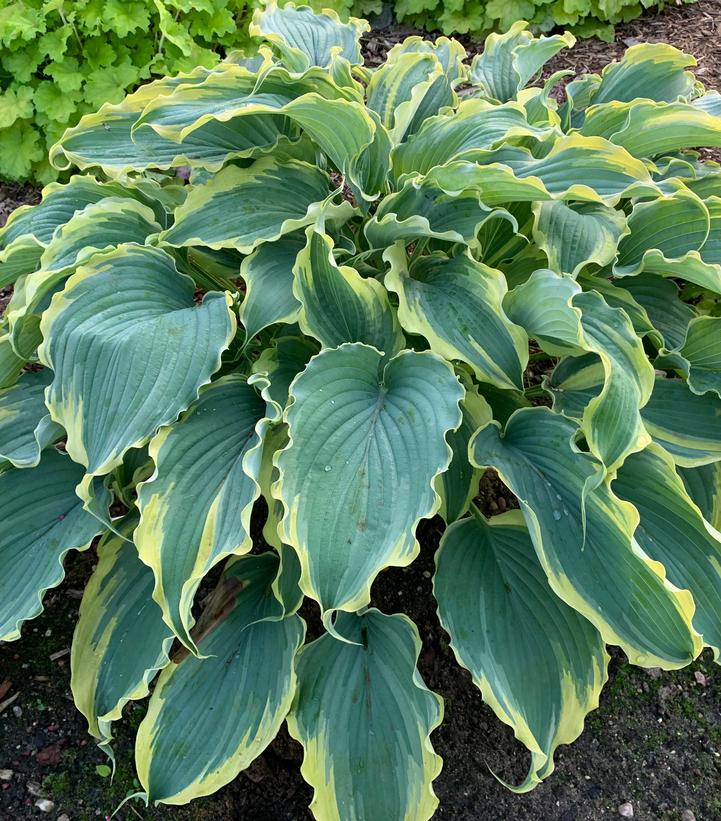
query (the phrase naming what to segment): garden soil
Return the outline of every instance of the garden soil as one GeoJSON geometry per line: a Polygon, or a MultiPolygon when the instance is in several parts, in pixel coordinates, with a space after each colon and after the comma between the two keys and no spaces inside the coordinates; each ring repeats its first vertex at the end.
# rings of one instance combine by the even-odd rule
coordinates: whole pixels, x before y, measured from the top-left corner
{"type": "MultiPolygon", "coordinates": [[[[524,776],[529,756],[482,700],[468,673],[458,666],[437,618],[431,593],[433,558],[443,524],[436,518],[420,525],[421,554],[410,568],[386,570],[373,587],[373,604],[388,612],[406,612],[418,625],[424,646],[418,663],[425,682],[445,698],[445,721],[431,738],[445,765],[434,786],[441,803],[436,818],[457,821],[591,821],[629,816],[644,821],[683,821],[721,819],[721,671],[708,652],[687,670],[671,673],[633,668],[615,651],[599,709],[589,715],[584,732],[574,744],[557,750],[555,773],[533,792],[519,796],[508,791],[496,778],[517,784],[524,776]]],[[[87,736],[84,720],[73,706],[69,685],[69,649],[81,593],[96,559],[93,549],[68,557],[66,580],[46,595],[44,615],[26,624],[20,642],[0,645],[0,821],[50,818],[54,821],[92,821],[109,817],[126,795],[139,789],[132,767],[132,738],[146,708],[142,702],[129,704],[115,730],[116,775],[110,780],[105,757],[87,736]]],[[[308,821],[311,791],[300,776],[301,749],[284,731],[246,772],[216,794],[183,807],[146,807],[139,800],[127,804],[114,816],[122,821],[164,819],[185,821],[308,821]]],[[[642,41],[668,41],[699,57],[698,75],[707,86],[721,88],[721,0],[703,0],[696,5],[678,6],[617,28],[616,44],[586,41],[555,58],[552,67],[595,72],[629,46],[642,41]]],[[[484,477],[477,502],[488,516],[515,505],[515,501],[492,472],[484,477]]],[[[396,26],[372,32],[364,44],[370,59],[379,59],[394,42],[412,32],[396,26]]],[[[37,200],[37,190],[29,187],[0,186],[0,225],[15,206],[37,200]]],[[[303,609],[311,637],[319,632],[318,612],[308,603],[303,609]]],[[[528,384],[538,382],[544,363],[536,363],[528,384]]],[[[0,292],[0,311],[9,294],[0,292]]]]}

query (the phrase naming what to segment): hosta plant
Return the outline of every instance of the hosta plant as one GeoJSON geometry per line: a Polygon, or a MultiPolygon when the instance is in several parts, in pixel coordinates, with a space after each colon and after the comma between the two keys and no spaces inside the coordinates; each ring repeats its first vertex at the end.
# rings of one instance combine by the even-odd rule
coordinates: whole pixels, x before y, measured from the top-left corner
{"type": "Polygon", "coordinates": [[[146,800],[181,804],[228,783],[269,745],[283,722],[304,748],[303,775],[314,789],[313,812],[320,819],[427,820],[438,805],[431,784],[442,768],[430,736],[442,719],[442,699],[425,686],[416,665],[422,642],[408,617],[370,607],[371,585],[385,567],[410,565],[418,553],[417,526],[436,513],[445,524],[432,584],[440,621],[487,703],[530,751],[529,774],[512,789],[527,791],[552,772],[554,749],[577,738],[607,678],[607,644],[620,646],[633,664],[674,670],[721,642],[721,168],[692,149],[721,146],[721,97],[693,78],[693,58],[665,45],[637,45],[599,74],[530,85],[552,54],[573,43],[570,35],[534,38],[519,24],[468,63],[458,42],[411,38],[395,46],[378,69],[364,68],[358,42],[365,25],[301,8],[270,6],[252,25],[266,43],[254,58],[162,79],[86,117],[51,150],[55,167],[82,169],[65,184],[46,187],[41,204],[15,212],[1,233],[0,285],[15,287],[0,329],[0,499],[0,636],[12,641],[41,610],[43,593],[62,581],[65,554],[97,544],[97,564],[84,593],[72,649],[72,690],[93,736],[111,752],[113,724],[129,700],[150,699],[137,735],[136,766],[146,800]],[[487,519],[476,504],[479,480],[494,469],[515,497],[519,508],[487,519]],[[319,614],[314,640],[305,642],[305,614],[319,614]],[[189,167],[188,185],[172,172],[189,167]]]}

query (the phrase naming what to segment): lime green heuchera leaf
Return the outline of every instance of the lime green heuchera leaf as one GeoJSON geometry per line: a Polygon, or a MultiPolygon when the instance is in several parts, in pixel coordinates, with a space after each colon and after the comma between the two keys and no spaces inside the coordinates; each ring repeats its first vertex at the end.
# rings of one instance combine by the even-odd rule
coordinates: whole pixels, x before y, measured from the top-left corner
{"type": "Polygon", "coordinates": [[[384,253],[391,267],[385,279],[386,287],[399,296],[399,319],[406,332],[424,335],[435,352],[449,359],[459,359],[472,367],[477,379],[489,382],[501,388],[521,387],[523,371],[528,359],[527,337],[522,328],[510,321],[503,310],[502,303],[506,290],[506,280],[501,272],[476,261],[467,253],[452,258],[439,254],[423,256],[409,266],[404,247],[397,245],[384,253]]]}
{"type": "MultiPolygon", "coordinates": [[[[11,468],[0,474],[0,494],[3,500],[3,527],[0,536],[0,559],[3,569],[0,579],[0,640],[9,641],[20,638],[21,623],[42,613],[42,598],[47,589],[57,586],[64,577],[63,559],[70,549],[85,550],[103,528],[97,519],[83,509],[82,502],[74,492],[83,477],[83,469],[53,448],[44,451],[38,466],[28,469],[11,468]]],[[[105,493],[104,502],[109,505],[110,495],[105,493]]]]}
{"type": "Polygon", "coordinates": [[[372,580],[383,567],[408,565],[419,551],[414,531],[419,519],[433,515],[441,504],[432,486],[436,476],[447,468],[452,455],[444,437],[462,422],[458,404],[464,393],[450,366],[434,353],[405,351],[386,362],[378,350],[362,344],[345,344],[314,357],[290,387],[291,400],[285,414],[291,441],[276,459],[280,477],[273,490],[286,508],[280,531],[282,540],[296,549],[302,565],[301,589],[320,604],[327,627],[334,610],[354,610],[368,603],[372,580]]]}
{"type": "Polygon", "coordinates": [[[263,437],[268,425],[280,413],[261,394],[269,383],[259,375],[248,381],[240,374],[230,374],[201,389],[200,395],[178,422],[162,429],[149,443],[149,453],[155,465],[155,473],[137,487],[140,522],[134,536],[140,558],[152,569],[155,577],[153,596],[162,609],[164,619],[182,643],[195,654],[197,649],[190,635],[193,619],[191,611],[194,595],[201,580],[216,564],[229,555],[246,553],[251,549],[250,518],[253,505],[260,492],[258,481],[263,437]]]}
{"type": "Polygon", "coordinates": [[[634,664],[674,669],[688,664],[700,651],[701,641],[691,624],[695,604],[689,592],[676,589],[665,577],[663,567],[646,556],[633,537],[639,516],[632,506],[619,500],[599,477],[601,465],[591,456],[576,449],[572,443],[578,427],[547,408],[520,409],[510,418],[502,435],[496,423],[477,432],[469,447],[472,463],[480,467],[494,467],[519,500],[536,551],[554,592],[593,624],[607,643],[620,645],[634,664]]]}
{"type": "Polygon", "coordinates": [[[717,661],[721,650],[721,533],[704,520],[699,509],[686,492],[683,482],[676,472],[672,458],[659,446],[653,444],[645,450],[632,455],[625,462],[613,484],[614,491],[622,498],[631,502],[639,513],[640,522],[634,536],[642,548],[652,559],[661,562],[670,581],[679,588],[691,591],[696,605],[693,621],[694,627],[703,637],[705,645],[712,647],[717,661]]]}
{"type": "Polygon", "coordinates": [[[334,248],[333,239],[311,226],[306,232],[306,244],[295,262],[293,292],[301,307],[297,320],[304,333],[317,339],[323,348],[334,348],[345,342],[359,342],[370,345],[391,356],[405,348],[405,340],[395,312],[390,303],[387,292],[380,282],[372,278],[364,278],[351,266],[338,266],[333,255],[334,248]]]}
{"type": "Polygon", "coordinates": [[[38,372],[27,372],[12,386],[0,391],[0,466],[5,460],[17,468],[35,467],[40,460],[42,450],[48,445],[61,438],[63,434],[63,428],[51,420],[44,399],[44,393],[53,376],[49,370],[45,369],[38,372]]]}
{"type": "Polygon", "coordinates": [[[139,700],[148,694],[151,680],[168,662],[173,635],[163,621],[160,609],[152,599],[153,578],[151,572],[139,559],[131,534],[137,522],[137,516],[132,514],[116,526],[121,536],[111,532],[105,535],[98,546],[98,563],[85,589],[72,644],[71,663],[71,687],[75,704],[87,719],[90,733],[102,744],[109,744],[112,737],[110,723],[120,718],[125,704],[131,700],[139,700]]]}
{"type": "Polygon", "coordinates": [[[336,625],[346,642],[326,634],[301,650],[297,661],[298,689],[288,721],[289,732],[305,747],[301,773],[315,791],[311,809],[316,818],[350,821],[361,818],[400,819],[407,821],[428,821],[439,803],[430,785],[440,772],[441,761],[431,745],[429,734],[442,722],[442,699],[426,688],[415,666],[422,645],[415,625],[404,615],[385,615],[373,608],[362,614],[340,613],[336,625]]]}
{"type": "Polygon", "coordinates": [[[126,244],[82,267],[69,279],[64,291],[55,295],[41,322],[44,341],[38,353],[42,362],[54,370],[54,379],[45,396],[51,416],[67,430],[67,451],[74,460],[86,466],[88,475],[103,475],[119,464],[126,449],[144,444],[161,425],[171,423],[195,398],[199,389],[220,365],[220,357],[235,332],[235,322],[226,293],[208,293],[200,306],[193,305],[194,284],[190,278],[178,273],[172,258],[157,249],[126,244]]]}
{"type": "Polygon", "coordinates": [[[513,511],[487,520],[478,513],[452,525],[443,536],[436,558],[434,593],[439,605],[439,619],[451,638],[451,643],[458,662],[468,669],[486,701],[500,719],[512,727],[517,738],[531,751],[531,765],[526,779],[512,790],[525,793],[554,771],[553,753],[558,745],[572,742],[581,733],[586,714],[597,707],[602,686],[606,683],[608,657],[600,634],[590,623],[553,593],[535,551],[521,512],[513,511]]]}
{"type": "Polygon", "coordinates": [[[200,658],[183,652],[172,659],[159,678],[137,736],[135,755],[138,775],[150,801],[179,805],[217,790],[253,762],[274,738],[290,707],[296,687],[294,658],[305,637],[305,624],[297,615],[284,616],[283,606],[271,591],[279,569],[277,557],[271,554],[239,558],[226,569],[195,630],[195,641],[204,657],[200,658]]]}

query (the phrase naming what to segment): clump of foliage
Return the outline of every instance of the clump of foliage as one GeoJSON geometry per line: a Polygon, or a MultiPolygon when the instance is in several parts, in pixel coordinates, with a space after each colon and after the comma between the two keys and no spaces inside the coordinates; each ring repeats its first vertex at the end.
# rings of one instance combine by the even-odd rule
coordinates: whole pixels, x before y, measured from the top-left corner
{"type": "Polygon", "coordinates": [[[46,188],[40,205],[18,209],[1,232],[0,285],[16,288],[0,328],[0,499],[0,637],[11,641],[41,609],[43,593],[62,581],[65,553],[89,548],[99,534],[98,562],[84,594],[72,649],[72,690],[91,732],[107,750],[124,704],[152,694],[137,736],[136,765],[146,800],[181,803],[221,788],[263,751],[284,721],[304,749],[303,775],[316,791],[311,809],[319,819],[428,819],[438,804],[431,785],[442,765],[429,737],[442,720],[442,698],[425,687],[416,664],[422,642],[408,617],[370,607],[372,583],[385,567],[409,565],[418,554],[417,525],[437,513],[445,523],[433,584],[441,624],[486,701],[531,752],[529,773],[516,790],[528,790],[552,773],[555,748],[576,739],[607,678],[606,644],[620,645],[634,665],[680,668],[721,639],[721,168],[691,149],[721,145],[721,96],[694,80],[693,58],[665,45],[636,45],[599,75],[579,76],[555,93],[559,76],[529,87],[547,59],[574,40],[567,35],[535,39],[521,27],[492,38],[470,64],[457,41],[408,38],[375,70],[363,66],[359,46],[362,22],[273,5],[254,19],[253,31],[266,40],[257,57],[159,80],[81,120],[50,152],[55,168],[77,165],[85,172],[46,188]],[[483,472],[493,468],[516,497],[519,508],[486,519],[474,502],[483,472]],[[320,612],[323,631],[309,643],[299,609],[305,596],[320,612]],[[527,384],[529,358],[550,360],[542,386],[527,384]],[[186,186],[171,173],[178,165],[192,169],[186,186]]]}
{"type": "MultiPolygon", "coordinates": [[[[47,161],[48,148],[84,114],[97,110],[104,102],[120,103],[126,92],[151,78],[216,64],[220,56],[230,50],[249,47],[248,22],[254,10],[264,4],[260,0],[15,0],[0,7],[0,178],[15,180],[32,177],[44,183],[56,178],[57,172],[47,161]]],[[[351,0],[313,0],[313,4],[347,11],[351,0]]]]}
{"type": "MultiPolygon", "coordinates": [[[[609,42],[613,40],[615,24],[633,20],[650,8],[661,10],[672,3],[666,0],[582,0],[398,0],[391,4],[399,20],[407,20],[420,27],[430,31],[440,30],[446,34],[461,33],[481,34],[493,30],[505,31],[520,20],[526,20],[535,28],[541,31],[548,31],[558,26],[568,26],[577,36],[588,37],[596,36],[609,42]]],[[[685,4],[696,0],[683,0],[685,4]]]]}

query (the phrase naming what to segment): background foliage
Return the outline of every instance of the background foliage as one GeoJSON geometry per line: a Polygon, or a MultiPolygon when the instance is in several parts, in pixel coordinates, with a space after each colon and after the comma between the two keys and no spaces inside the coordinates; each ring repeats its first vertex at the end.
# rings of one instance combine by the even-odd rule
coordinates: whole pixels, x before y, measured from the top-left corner
{"type": "Polygon", "coordinates": [[[586,37],[597,36],[609,42],[613,40],[615,24],[631,20],[641,15],[644,10],[656,7],[660,10],[669,5],[667,1],[637,0],[445,0],[400,0],[392,5],[399,20],[410,22],[419,27],[430,31],[439,30],[447,34],[477,34],[494,29],[505,31],[516,21],[525,20],[542,31],[547,31],[557,26],[569,27],[577,36],[586,37]]]}
{"type": "MultiPolygon", "coordinates": [[[[261,0],[37,0],[0,0],[0,178],[19,180],[33,178],[44,184],[58,177],[46,159],[47,149],[84,114],[96,110],[105,102],[118,103],[127,91],[154,77],[186,71],[199,65],[212,66],[229,50],[248,46],[247,26],[254,9],[264,4],[261,0]]],[[[646,8],[665,4],[629,0],[451,0],[400,0],[389,4],[398,20],[432,31],[479,34],[494,28],[505,30],[517,20],[526,19],[543,31],[557,25],[568,26],[582,36],[598,35],[611,40],[615,23],[635,18],[646,8]]],[[[382,0],[311,0],[310,6],[363,16],[382,11],[382,0]]]]}
{"type": "MultiPolygon", "coordinates": [[[[83,114],[97,110],[104,102],[119,103],[128,91],[149,79],[215,64],[221,54],[248,44],[247,26],[254,9],[262,4],[260,0],[15,0],[0,0],[0,177],[15,180],[33,177],[42,183],[57,178],[57,173],[47,162],[47,150],[69,125],[74,125],[83,114]]],[[[317,0],[310,5],[344,7],[347,3],[317,0]]]]}

